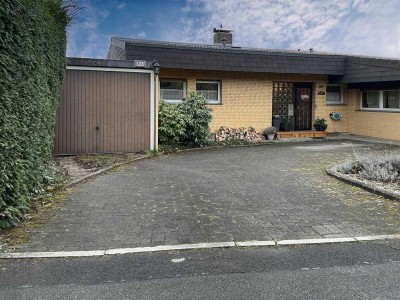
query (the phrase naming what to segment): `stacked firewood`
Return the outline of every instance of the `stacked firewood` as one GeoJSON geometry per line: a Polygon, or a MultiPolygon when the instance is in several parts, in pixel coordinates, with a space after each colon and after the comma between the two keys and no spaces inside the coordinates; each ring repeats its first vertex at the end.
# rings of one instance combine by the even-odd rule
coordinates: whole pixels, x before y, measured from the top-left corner
{"type": "Polygon", "coordinates": [[[244,128],[245,127],[238,128],[234,128],[223,126],[222,126],[215,132],[214,136],[216,141],[224,141],[236,139],[241,139],[253,142],[257,142],[261,140],[262,136],[256,129],[252,127],[244,128]]]}

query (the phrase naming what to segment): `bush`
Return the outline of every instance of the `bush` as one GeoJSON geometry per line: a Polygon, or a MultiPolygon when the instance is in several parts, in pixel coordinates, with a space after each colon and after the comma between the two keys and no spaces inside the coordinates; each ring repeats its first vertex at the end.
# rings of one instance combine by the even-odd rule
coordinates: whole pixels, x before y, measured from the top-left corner
{"type": "Polygon", "coordinates": [[[66,25],[71,21],[73,12],[76,7],[74,2],[64,2],[60,0],[39,0],[35,1],[27,0],[2,0],[0,7],[0,148],[0,228],[6,228],[18,223],[25,211],[29,208],[32,194],[37,193],[42,190],[46,180],[45,173],[49,162],[53,145],[56,110],[58,106],[65,67],[66,33],[66,25]]]}
{"type": "Polygon", "coordinates": [[[159,109],[159,143],[165,145],[171,145],[182,144],[188,146],[195,146],[205,144],[211,134],[208,125],[212,118],[211,111],[207,106],[204,96],[203,96],[193,92],[181,103],[177,104],[168,104],[161,99],[159,109]]]}
{"type": "Polygon", "coordinates": [[[191,92],[187,98],[179,105],[179,110],[183,115],[187,117],[184,134],[182,141],[183,144],[195,146],[196,145],[202,145],[210,138],[211,134],[209,127],[209,123],[212,119],[211,110],[207,106],[206,100],[204,96],[195,92],[191,92]]]}
{"type": "Polygon", "coordinates": [[[169,104],[162,100],[161,99],[159,107],[159,115],[158,113],[159,121],[159,142],[162,144],[173,145],[177,144],[184,138],[185,130],[185,125],[187,121],[187,116],[183,115],[179,108],[179,105],[173,104],[169,104]]]}
{"type": "Polygon", "coordinates": [[[369,156],[359,157],[357,160],[344,163],[337,168],[338,171],[345,174],[356,174],[366,179],[375,181],[384,182],[394,182],[400,180],[400,154],[397,154],[381,152],[382,153],[373,154],[367,155],[369,156]]]}

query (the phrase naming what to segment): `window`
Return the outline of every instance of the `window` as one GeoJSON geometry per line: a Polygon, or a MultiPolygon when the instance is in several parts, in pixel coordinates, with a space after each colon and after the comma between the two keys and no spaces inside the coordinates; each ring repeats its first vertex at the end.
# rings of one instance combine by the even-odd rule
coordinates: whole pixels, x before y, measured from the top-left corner
{"type": "Polygon", "coordinates": [[[326,102],[329,104],[339,104],[343,103],[343,98],[342,85],[327,85],[326,92],[326,102]]]}
{"type": "Polygon", "coordinates": [[[196,89],[198,93],[203,95],[206,99],[208,103],[213,104],[220,103],[220,82],[216,81],[197,81],[196,85],[196,89]]]}
{"type": "Polygon", "coordinates": [[[385,90],[387,91],[366,91],[362,92],[361,101],[361,109],[385,110],[393,111],[400,110],[400,91],[398,90],[391,91],[385,90]]]}
{"type": "Polygon", "coordinates": [[[186,86],[185,81],[181,80],[176,80],[160,79],[160,99],[162,99],[166,101],[166,102],[175,103],[181,102],[184,97],[185,97],[186,91],[186,86]]]}
{"type": "Polygon", "coordinates": [[[400,109],[400,91],[384,91],[383,94],[383,108],[390,109],[400,109]]]}
{"type": "Polygon", "coordinates": [[[378,91],[372,91],[370,92],[363,92],[362,95],[362,107],[365,108],[379,108],[380,106],[380,92],[378,91]]]}

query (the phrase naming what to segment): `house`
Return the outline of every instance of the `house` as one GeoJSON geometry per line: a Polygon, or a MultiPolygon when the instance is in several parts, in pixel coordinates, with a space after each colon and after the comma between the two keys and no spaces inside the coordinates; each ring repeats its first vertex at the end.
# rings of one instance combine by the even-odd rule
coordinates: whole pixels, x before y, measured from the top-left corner
{"type": "Polygon", "coordinates": [[[360,135],[400,140],[400,60],[384,58],[324,53],[309,51],[292,51],[237,47],[232,44],[233,32],[225,29],[214,29],[214,43],[210,45],[154,41],[115,37],[112,38],[107,59],[114,60],[141,60],[150,61],[157,60],[161,66],[159,77],[159,96],[167,102],[176,103],[182,100],[189,91],[198,91],[204,94],[212,110],[213,119],[210,125],[212,132],[223,125],[233,127],[245,127],[252,126],[261,131],[272,124],[274,116],[294,121],[294,131],[312,132],[315,118],[325,118],[328,123],[328,132],[345,132],[360,135]]]}

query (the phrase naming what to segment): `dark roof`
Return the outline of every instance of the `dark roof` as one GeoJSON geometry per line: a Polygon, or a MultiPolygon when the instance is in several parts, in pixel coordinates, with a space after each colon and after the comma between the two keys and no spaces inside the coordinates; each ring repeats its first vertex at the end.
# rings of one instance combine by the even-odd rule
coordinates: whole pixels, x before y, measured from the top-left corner
{"type": "Polygon", "coordinates": [[[345,76],[339,82],[348,83],[371,82],[394,81],[400,81],[400,61],[391,59],[382,59],[366,57],[356,57],[346,56],[345,59],[346,71],[345,76]]]}
{"type": "Polygon", "coordinates": [[[356,56],[318,52],[251,48],[217,45],[168,42],[113,37],[111,41],[108,59],[144,60],[149,61],[157,60],[162,68],[173,69],[251,72],[276,73],[330,75],[337,82],[347,83],[400,80],[400,61],[395,59],[360,56],[356,56]]]}
{"type": "Polygon", "coordinates": [[[333,55],[311,54],[306,54],[305,52],[272,50],[234,47],[225,47],[221,45],[209,45],[182,43],[159,42],[143,40],[137,40],[122,38],[112,38],[108,58],[113,59],[119,59],[113,53],[118,52],[114,49],[117,47],[124,50],[126,60],[140,59],[147,60],[157,60],[160,64],[162,68],[175,69],[226,71],[260,72],[277,73],[313,74],[332,75],[344,75],[344,60],[339,56],[333,55]]]}
{"type": "Polygon", "coordinates": [[[114,68],[124,68],[131,69],[135,68],[146,69],[152,69],[152,61],[146,61],[146,67],[138,67],[136,61],[115,60],[107,59],[80,58],[72,57],[67,57],[66,62],[67,66],[91,67],[114,68]]]}

